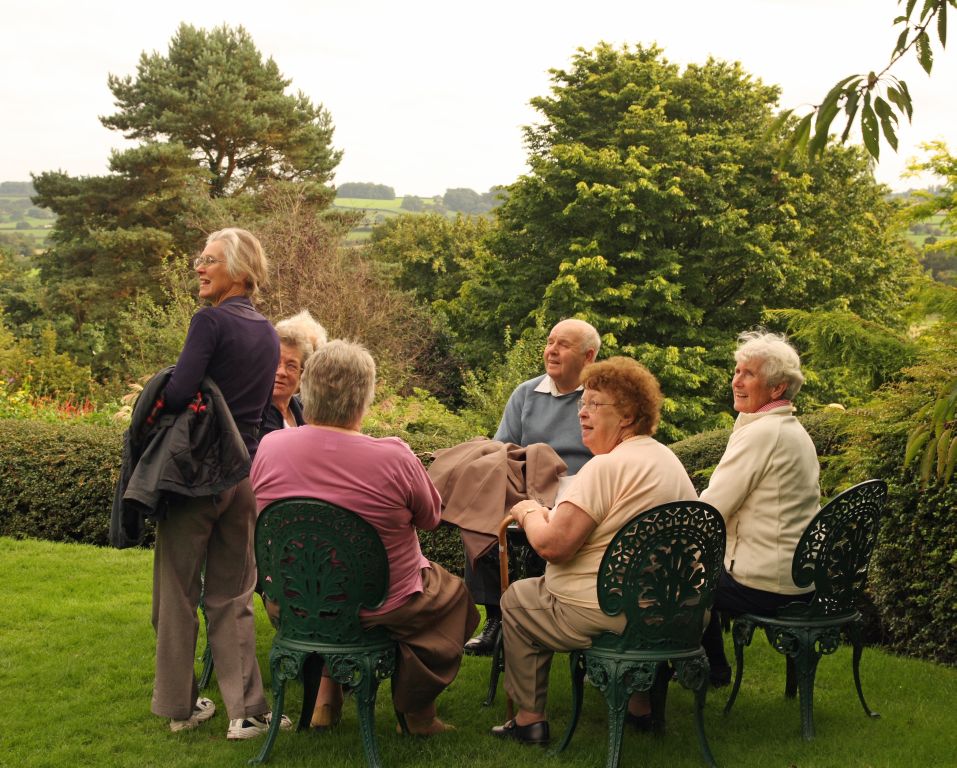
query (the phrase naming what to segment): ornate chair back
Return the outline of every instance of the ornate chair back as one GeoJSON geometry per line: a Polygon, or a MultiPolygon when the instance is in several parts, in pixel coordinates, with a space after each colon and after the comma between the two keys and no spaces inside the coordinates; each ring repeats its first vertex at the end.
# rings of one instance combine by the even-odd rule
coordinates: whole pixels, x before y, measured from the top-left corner
{"type": "Polygon", "coordinates": [[[360,609],[375,609],[385,601],[389,586],[389,570],[386,551],[374,527],[354,513],[324,501],[307,498],[293,498],[276,501],[265,508],[257,521],[255,543],[260,588],[267,599],[279,605],[279,621],[269,658],[275,702],[271,727],[259,756],[251,762],[260,763],[268,759],[282,714],[286,681],[301,676],[305,687],[299,729],[309,725],[318,687],[316,675],[302,675],[309,657],[319,656],[333,679],[355,691],[364,751],[369,766],[381,766],[374,726],[375,695],[380,681],[392,675],[395,667],[395,644],[382,627],[363,629],[359,619],[360,609]]]}
{"type": "Polygon", "coordinates": [[[792,563],[792,577],[797,587],[815,587],[814,598],[807,604],[795,603],[778,612],[782,617],[819,619],[849,616],[856,612],[863,596],[872,552],[876,543],[881,513],[887,497],[887,484],[881,480],[870,480],[854,486],[835,497],[823,507],[804,532],[796,548],[792,563]]]}
{"type": "Polygon", "coordinates": [[[328,645],[346,645],[369,643],[369,634],[359,623],[359,609],[373,609],[382,604],[388,592],[389,572],[385,549],[374,528],[354,513],[320,500],[303,498],[279,500],[264,509],[257,522],[256,537],[256,553],[260,587],[265,596],[279,605],[281,620],[276,640],[328,645]]]}
{"type": "Polygon", "coordinates": [[[601,609],[611,617],[623,613],[627,618],[627,627],[622,635],[605,634],[600,637],[602,646],[629,650],[641,649],[666,652],[695,650],[700,647],[706,612],[710,610],[724,555],[725,531],[723,520],[716,509],[701,501],[682,501],[661,505],[640,514],[622,527],[607,547],[598,574],[598,596],[601,609]]]}

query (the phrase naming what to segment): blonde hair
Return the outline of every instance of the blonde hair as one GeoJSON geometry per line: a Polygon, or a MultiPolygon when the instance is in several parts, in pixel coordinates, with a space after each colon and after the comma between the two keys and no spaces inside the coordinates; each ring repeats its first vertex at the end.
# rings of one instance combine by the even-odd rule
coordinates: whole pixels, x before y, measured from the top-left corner
{"type": "Polygon", "coordinates": [[[375,388],[376,366],[371,354],[361,345],[343,340],[334,340],[320,346],[309,358],[305,366],[300,383],[304,418],[308,423],[342,427],[349,427],[362,417],[373,401],[375,388]]]}
{"type": "Polygon", "coordinates": [[[234,279],[244,278],[246,287],[245,295],[254,302],[258,297],[260,287],[268,284],[268,263],[259,240],[247,230],[231,226],[214,232],[207,237],[206,246],[214,242],[222,242],[227,272],[234,279]]]}

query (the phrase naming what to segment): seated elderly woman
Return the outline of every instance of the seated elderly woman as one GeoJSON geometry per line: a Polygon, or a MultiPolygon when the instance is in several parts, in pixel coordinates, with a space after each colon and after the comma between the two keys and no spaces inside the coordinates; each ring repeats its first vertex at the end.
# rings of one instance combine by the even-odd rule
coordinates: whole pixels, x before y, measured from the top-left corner
{"type": "MultiPolygon", "coordinates": [[[[531,500],[521,501],[510,510],[531,544],[547,562],[544,576],[513,583],[502,597],[506,690],[519,708],[514,719],[492,729],[494,735],[532,744],[546,744],[550,736],[545,712],[549,669],[554,652],[589,647],[593,638],[605,631],[621,632],[625,625],[625,616],[608,617],[599,607],[596,582],[601,559],[614,534],[635,515],[658,504],[696,497],[695,490],[682,464],[670,449],[653,439],[659,420],[662,395],[657,379],[643,366],[630,358],[615,357],[585,366],[580,379],[584,387],[579,412],[583,443],[594,455],[571,480],[562,501],[552,511],[531,500]]],[[[647,713],[647,700],[632,699],[628,720],[637,725],[647,713]]]]}
{"type": "Polygon", "coordinates": [[[280,359],[276,370],[270,405],[264,415],[260,435],[264,435],[277,429],[301,426],[305,423],[302,413],[302,407],[297,395],[305,362],[318,346],[327,340],[326,332],[322,325],[312,317],[307,309],[298,314],[280,321],[275,326],[280,342],[280,359]]]}
{"type": "Polygon", "coordinates": [[[732,384],[733,404],[738,416],[725,452],[700,498],[718,509],[726,523],[727,541],[724,565],[715,599],[715,609],[702,641],[709,658],[712,684],[719,686],[730,683],[731,671],[724,650],[718,612],[733,616],[748,612],[772,612],[786,603],[810,599],[810,591],[796,587],[791,577],[792,557],[802,533],[819,510],[819,464],[814,444],[800,422],[794,416],[791,402],[803,384],[799,355],[783,336],[754,330],[740,335],[732,384]]]}
{"type": "MultiPolygon", "coordinates": [[[[434,735],[450,728],[436,716],[435,699],[456,677],[465,644],[480,619],[463,582],[423,556],[415,529],[431,530],[439,526],[441,501],[422,464],[404,441],[393,437],[377,439],[360,433],[361,422],[374,397],[375,364],[370,354],[357,344],[336,340],[320,346],[306,363],[301,382],[305,427],[271,432],[262,441],[250,474],[259,510],[275,500],[291,497],[316,497],[355,512],[375,528],[385,546],[390,574],[389,590],[383,606],[359,615],[364,627],[381,626],[400,644],[396,671],[392,679],[393,704],[413,735],[434,735]]],[[[312,722],[315,727],[332,727],[340,720],[342,689],[328,677],[322,679],[312,722]]]]}

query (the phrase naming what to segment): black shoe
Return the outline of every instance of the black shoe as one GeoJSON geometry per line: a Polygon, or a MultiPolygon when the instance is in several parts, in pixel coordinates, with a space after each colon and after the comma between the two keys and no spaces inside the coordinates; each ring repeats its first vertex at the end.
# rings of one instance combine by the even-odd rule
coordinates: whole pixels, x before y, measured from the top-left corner
{"type": "Polygon", "coordinates": [[[523,744],[543,746],[547,746],[550,740],[549,725],[547,721],[541,721],[524,726],[518,725],[513,718],[500,726],[496,726],[491,729],[492,735],[505,739],[513,739],[523,744]]]}
{"type": "Polygon", "coordinates": [[[477,656],[490,656],[493,652],[496,636],[501,627],[501,618],[495,618],[493,619],[487,619],[482,632],[477,636],[466,642],[464,646],[464,653],[477,656]]]}
{"type": "Polygon", "coordinates": [[[626,711],[624,723],[639,733],[650,733],[654,732],[654,722],[650,713],[638,716],[626,711]]]}
{"type": "Polygon", "coordinates": [[[709,674],[710,685],[715,688],[719,688],[727,686],[731,683],[732,672],[730,666],[726,666],[722,667],[711,667],[709,674]]]}

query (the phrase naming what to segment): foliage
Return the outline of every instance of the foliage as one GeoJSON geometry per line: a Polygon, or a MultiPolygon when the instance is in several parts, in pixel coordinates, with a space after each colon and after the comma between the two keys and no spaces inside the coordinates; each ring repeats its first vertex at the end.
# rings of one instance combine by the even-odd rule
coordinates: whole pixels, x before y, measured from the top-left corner
{"type": "Polygon", "coordinates": [[[931,153],[931,157],[922,161],[916,161],[909,166],[909,173],[932,173],[944,182],[932,191],[917,190],[912,193],[914,201],[904,212],[906,218],[911,224],[939,217],[938,229],[949,234],[944,235],[925,245],[924,252],[941,252],[957,248],[957,157],[950,154],[945,143],[940,140],[921,145],[923,149],[931,153]]]}
{"type": "Polygon", "coordinates": [[[441,331],[427,312],[409,294],[391,285],[372,261],[359,249],[342,247],[339,242],[358,217],[354,212],[323,211],[321,201],[312,201],[299,185],[271,184],[259,196],[259,207],[249,219],[272,263],[272,281],[262,295],[262,312],[275,321],[306,309],[325,326],[331,338],[346,338],[361,342],[370,349],[377,363],[380,379],[386,380],[394,390],[407,393],[415,386],[425,386],[437,394],[452,392],[458,387],[457,366],[448,363],[441,331]]]}
{"type": "Polygon", "coordinates": [[[468,369],[464,374],[463,392],[465,396],[465,412],[480,425],[480,430],[489,435],[495,434],[509,397],[519,384],[543,373],[543,352],[549,330],[539,321],[534,327],[526,329],[519,338],[512,343],[510,329],[505,332],[505,353],[504,360],[493,362],[485,371],[468,369]]]}
{"type": "Polygon", "coordinates": [[[163,266],[158,280],[163,294],[163,301],[157,302],[146,292],[137,295],[128,307],[119,312],[117,321],[121,368],[127,378],[136,381],[151,376],[160,370],[175,363],[183,346],[192,316],[197,308],[193,276],[188,259],[180,257],[163,266]]]}
{"type": "Polygon", "coordinates": [[[766,308],[816,311],[839,303],[864,318],[893,323],[917,266],[861,150],[831,147],[817,166],[796,158],[784,169],[776,167],[777,142],[766,139],[779,91],[752,78],[737,65],[714,60],[679,71],[656,46],[615,49],[603,43],[591,51],[579,50],[569,70],[552,70],[552,95],[531,100],[544,121],[525,129],[531,172],[510,187],[508,199],[497,211],[498,222],[445,309],[453,334],[490,349],[506,325],[518,334],[541,316],[545,325],[571,315],[589,321],[602,332],[605,353],[634,355],[648,364],[668,394],[662,433],[669,441],[721,423],[733,341],[738,332],[761,322],[766,308]]]}
{"type": "Polygon", "coordinates": [[[35,203],[51,209],[57,216],[51,235],[51,247],[37,259],[45,291],[44,316],[58,327],[62,348],[93,367],[95,376],[115,375],[123,356],[120,312],[129,320],[132,302],[152,315],[166,311],[165,269],[202,245],[206,231],[238,223],[251,229],[263,196],[279,183],[295,184],[316,208],[327,207],[335,194],[327,184],[341,154],[331,148],[332,126],[329,114],[302,95],[286,95],[289,83],[271,59],[264,61],[245,29],[223,26],[208,32],[182,24],[172,39],[167,54],[142,54],[135,77],[109,77],[118,112],[101,120],[140,144],[111,156],[109,175],[78,178],[51,171],[35,177],[35,203]]]}
{"type": "Polygon", "coordinates": [[[468,298],[495,290],[495,284],[485,281],[484,267],[491,258],[484,243],[495,225],[483,218],[459,216],[452,218],[434,212],[415,216],[400,216],[383,223],[373,231],[368,253],[398,287],[411,293],[420,301],[429,305],[432,313],[446,323],[451,337],[454,356],[470,367],[485,368],[500,348],[500,330],[492,336],[482,327],[484,316],[473,314],[474,304],[468,298]]]}
{"type": "MultiPolygon", "coordinates": [[[[856,120],[859,125],[866,150],[875,160],[879,159],[881,136],[896,152],[898,144],[896,129],[901,115],[911,121],[913,106],[907,83],[889,74],[896,63],[909,54],[914,55],[927,74],[931,74],[934,56],[932,35],[936,34],[941,49],[945,49],[947,29],[947,6],[957,8],[957,0],[926,0],[918,5],[917,0],[898,0],[898,4],[905,4],[904,13],[894,18],[894,25],[900,25],[901,29],[888,63],[881,72],[870,71],[867,75],[855,74],[842,79],[833,86],[821,103],[800,119],[794,129],[788,148],[807,149],[811,157],[818,157],[825,151],[831,126],[842,110],[847,118],[841,137],[841,143],[846,141],[856,120]]],[[[781,123],[789,118],[794,110],[786,110],[781,115],[781,123]]]]}
{"type": "Polygon", "coordinates": [[[432,452],[441,448],[446,448],[468,440],[481,433],[481,427],[474,422],[467,413],[460,415],[455,414],[426,391],[416,388],[411,396],[388,394],[375,402],[363,423],[363,432],[376,437],[396,436],[407,442],[425,464],[430,464],[432,452]]]}
{"type": "Polygon", "coordinates": [[[150,141],[164,140],[181,145],[207,169],[212,197],[234,194],[257,187],[268,179],[327,183],[342,154],[331,149],[333,127],[329,113],[302,94],[286,95],[290,80],[282,76],[272,58],[265,60],[244,28],[223,26],[208,31],[183,23],[170,41],[167,55],[141,53],[136,78],[110,75],[108,81],[118,112],[100,119],[106,127],[123,131],[126,138],[150,141]]]}
{"type": "Polygon", "coordinates": [[[118,477],[121,437],[120,431],[114,427],[65,421],[49,423],[34,420],[0,419],[0,535],[41,538],[53,541],[75,541],[103,545],[107,543],[110,512],[114,488],[118,477]]]}
{"type": "Polygon", "coordinates": [[[385,185],[368,182],[347,182],[337,186],[336,192],[337,196],[349,198],[392,200],[396,198],[395,191],[392,187],[385,185]]]}
{"type": "Polygon", "coordinates": [[[116,314],[138,295],[145,295],[159,303],[163,302],[162,275],[166,265],[177,256],[197,250],[203,239],[195,224],[212,216],[202,174],[181,145],[151,143],[111,156],[111,176],[75,178],[59,172],[46,172],[33,179],[38,191],[35,200],[55,211],[58,217],[50,238],[51,246],[37,259],[45,292],[45,315],[59,324],[63,347],[85,362],[92,363],[98,375],[115,366],[118,360],[116,314]]]}
{"type": "Polygon", "coordinates": [[[57,333],[52,327],[46,327],[41,331],[39,339],[35,342],[29,339],[16,340],[4,324],[2,315],[0,315],[0,386],[0,392],[14,393],[28,400],[33,397],[50,397],[64,400],[85,398],[92,394],[93,384],[89,368],[78,364],[67,354],[57,352],[57,333]]]}
{"type": "Polygon", "coordinates": [[[501,187],[493,187],[488,192],[480,194],[469,188],[448,188],[442,197],[442,203],[447,210],[459,213],[470,214],[483,214],[492,210],[501,203],[501,195],[503,191],[501,187]]]}
{"type": "MultiPolygon", "coordinates": [[[[931,330],[922,335],[916,364],[904,370],[898,380],[882,388],[868,405],[849,411],[844,426],[845,449],[826,466],[824,481],[848,485],[873,476],[887,480],[891,490],[872,569],[871,589],[876,607],[881,615],[886,644],[901,652],[952,663],[957,662],[957,641],[952,630],[957,620],[957,518],[953,513],[955,500],[954,483],[935,479],[925,483],[921,478],[921,462],[907,462],[906,449],[909,435],[932,418],[923,407],[934,402],[946,384],[957,380],[957,327],[952,323],[931,330]]],[[[929,439],[942,442],[941,437],[934,431],[929,439]]],[[[935,445],[931,461],[936,461],[938,451],[935,445]]]]}
{"type": "Polygon", "coordinates": [[[801,353],[806,382],[801,391],[802,401],[819,407],[835,401],[849,407],[865,401],[873,390],[896,377],[901,368],[915,361],[917,348],[913,339],[874,320],[865,320],[846,308],[813,312],[783,309],[766,311],[766,317],[773,323],[782,324],[801,353]]]}

